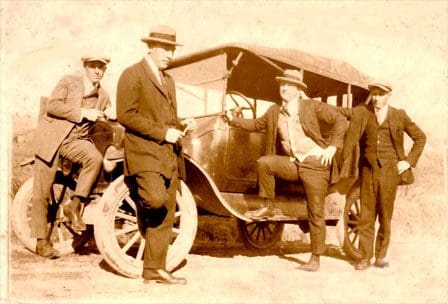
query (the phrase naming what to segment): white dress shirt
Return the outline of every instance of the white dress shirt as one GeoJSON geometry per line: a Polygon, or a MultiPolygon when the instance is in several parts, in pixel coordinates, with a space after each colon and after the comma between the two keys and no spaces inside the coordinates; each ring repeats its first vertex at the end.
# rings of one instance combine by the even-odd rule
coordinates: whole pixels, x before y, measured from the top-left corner
{"type": "Polygon", "coordinates": [[[385,120],[387,116],[389,106],[388,107],[388,103],[378,110],[375,107],[374,110],[377,120],[378,124],[381,125],[385,120]]]}

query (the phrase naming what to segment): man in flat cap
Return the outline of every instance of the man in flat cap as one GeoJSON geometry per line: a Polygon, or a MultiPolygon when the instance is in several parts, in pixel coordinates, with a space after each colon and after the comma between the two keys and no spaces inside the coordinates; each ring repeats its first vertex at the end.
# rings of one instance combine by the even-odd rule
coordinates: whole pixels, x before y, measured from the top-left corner
{"type": "Polygon", "coordinates": [[[91,141],[86,138],[89,128],[93,122],[104,115],[104,111],[108,111],[111,105],[108,93],[101,87],[100,83],[110,59],[106,57],[96,56],[86,56],[81,59],[84,67],[84,73],[77,75],[67,75],[61,78],[47,101],[42,103],[35,139],[35,156],[31,235],[37,239],[36,250],[37,254],[50,259],[59,257],[60,253],[50,244],[47,228],[48,205],[51,201],[51,188],[55,177],[59,156],[81,165],[81,168],[73,198],[69,203],[63,206],[64,213],[75,232],[80,232],[87,229],[80,216],[80,205],[85,202],[101,168],[102,156],[91,141]]]}
{"type": "Polygon", "coordinates": [[[266,144],[265,155],[258,160],[257,165],[259,184],[259,195],[264,198],[265,204],[253,214],[253,219],[269,218],[283,215],[282,211],[275,207],[275,178],[279,177],[284,180],[293,181],[301,180],[304,186],[307,204],[310,230],[311,248],[312,253],[309,261],[298,268],[307,271],[317,271],[320,266],[320,256],[326,251],[325,240],[326,229],[325,222],[325,199],[329,184],[338,181],[338,175],[336,163],[334,157],[337,149],[342,147],[347,124],[347,119],[335,109],[326,104],[315,100],[302,98],[303,90],[307,90],[307,85],[303,81],[303,72],[296,70],[287,69],[282,76],[276,77],[280,85],[280,95],[282,99],[282,107],[276,104],[272,105],[262,117],[255,119],[246,119],[235,117],[226,112],[226,116],[231,125],[250,131],[257,131],[266,130],[266,144]],[[330,125],[332,134],[328,140],[324,138],[320,128],[322,124],[330,125]],[[276,151],[276,140],[280,140],[284,151],[276,151]]]}
{"type": "Polygon", "coordinates": [[[117,90],[117,119],[125,128],[124,146],[125,150],[125,169],[124,173],[131,186],[131,193],[136,200],[138,225],[141,233],[146,239],[144,255],[143,271],[142,275],[145,283],[153,281],[166,284],[185,284],[187,280],[172,275],[166,268],[166,261],[168,248],[172,239],[172,230],[175,218],[176,200],[176,194],[179,184],[179,172],[183,178],[184,167],[179,140],[183,135],[183,130],[185,123],[195,128],[195,120],[182,121],[178,120],[175,87],[172,77],[164,72],[172,58],[176,47],[180,45],[176,40],[176,32],[168,26],[159,25],[152,28],[148,36],[141,38],[142,42],[146,43],[148,47],[148,54],[139,62],[125,69],[119,79],[117,90]]]}
{"type": "Polygon", "coordinates": [[[426,137],[422,130],[408,117],[404,110],[394,108],[388,105],[392,90],[392,85],[385,83],[376,82],[369,85],[370,95],[365,105],[359,106],[351,110],[351,120],[344,145],[343,152],[343,160],[348,159],[352,151],[359,143],[361,151],[360,162],[359,160],[361,183],[361,215],[359,223],[359,239],[362,258],[355,266],[356,271],[369,268],[371,259],[375,253],[374,266],[382,268],[387,267],[388,263],[384,261],[389,246],[391,231],[391,223],[397,187],[401,184],[409,184],[414,181],[410,167],[415,167],[425,145],[426,137]],[[405,155],[403,143],[404,133],[408,134],[413,139],[413,145],[408,155],[405,155]],[[375,225],[377,216],[379,221],[379,227],[376,238],[374,251],[375,225]]]}

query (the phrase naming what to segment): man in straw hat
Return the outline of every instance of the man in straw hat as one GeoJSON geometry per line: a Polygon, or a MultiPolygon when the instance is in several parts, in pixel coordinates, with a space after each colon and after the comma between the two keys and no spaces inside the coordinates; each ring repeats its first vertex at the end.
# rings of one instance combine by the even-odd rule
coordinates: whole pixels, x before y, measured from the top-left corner
{"type": "Polygon", "coordinates": [[[109,96],[100,83],[110,59],[104,56],[90,55],[81,58],[85,71],[80,75],[67,75],[60,79],[53,91],[49,99],[41,104],[41,111],[36,131],[35,146],[35,156],[31,236],[37,238],[36,253],[47,258],[57,258],[61,254],[50,244],[47,228],[48,205],[51,201],[51,189],[55,176],[59,157],[81,164],[81,168],[74,195],[71,201],[63,206],[63,210],[73,230],[79,233],[86,229],[80,214],[80,207],[86,200],[101,168],[102,156],[91,141],[87,139],[88,130],[92,123],[109,111],[111,105],[109,96]]]}
{"type": "Polygon", "coordinates": [[[182,45],[176,42],[176,33],[172,28],[162,25],[152,27],[149,36],[144,37],[140,40],[148,45],[148,54],[139,62],[125,69],[119,79],[117,90],[117,119],[126,129],[124,142],[125,154],[125,175],[131,184],[131,194],[136,198],[138,225],[142,234],[146,239],[144,255],[143,276],[145,283],[154,281],[166,284],[185,284],[186,280],[172,275],[166,268],[167,251],[172,238],[172,229],[175,218],[176,200],[176,191],[179,185],[178,177],[184,178],[184,166],[179,141],[184,134],[181,129],[187,124],[190,130],[195,127],[195,120],[189,120],[180,122],[177,115],[176,95],[174,82],[171,76],[163,72],[173,57],[176,46],[182,45]]]}
{"type": "Polygon", "coordinates": [[[401,184],[409,184],[413,182],[413,177],[410,167],[415,167],[425,145],[426,137],[422,130],[408,117],[404,110],[394,108],[388,105],[392,90],[392,85],[382,82],[376,82],[369,85],[370,95],[366,104],[355,108],[351,110],[351,120],[344,145],[343,152],[343,160],[348,159],[353,149],[360,143],[361,153],[359,164],[361,175],[361,215],[359,223],[359,238],[362,260],[354,266],[356,270],[362,270],[368,268],[374,253],[376,258],[374,266],[382,268],[387,267],[388,263],[384,261],[390,241],[391,229],[391,223],[397,187],[401,184]],[[414,142],[409,154],[405,155],[403,143],[404,133],[408,134],[414,142]],[[379,227],[375,243],[375,253],[374,249],[375,224],[377,215],[379,220],[379,227]]]}
{"type": "Polygon", "coordinates": [[[232,126],[240,127],[249,131],[257,131],[266,130],[266,146],[265,155],[259,159],[257,165],[259,180],[259,195],[264,198],[265,204],[253,214],[253,218],[256,219],[283,216],[282,210],[275,208],[275,176],[290,181],[302,180],[306,196],[310,229],[312,255],[307,263],[298,268],[309,271],[318,271],[320,264],[320,255],[325,252],[325,230],[324,203],[329,183],[336,182],[338,178],[335,161],[333,161],[337,148],[342,148],[347,123],[346,118],[331,107],[324,103],[313,100],[302,99],[303,90],[307,90],[307,85],[303,81],[303,71],[286,69],[283,75],[276,78],[280,85],[280,95],[282,99],[282,107],[276,104],[272,105],[262,117],[255,119],[242,119],[226,113],[227,118],[232,126]],[[320,124],[324,123],[330,125],[332,134],[329,141],[324,140],[320,130],[320,124]],[[276,140],[280,140],[284,151],[276,151],[276,140]]]}

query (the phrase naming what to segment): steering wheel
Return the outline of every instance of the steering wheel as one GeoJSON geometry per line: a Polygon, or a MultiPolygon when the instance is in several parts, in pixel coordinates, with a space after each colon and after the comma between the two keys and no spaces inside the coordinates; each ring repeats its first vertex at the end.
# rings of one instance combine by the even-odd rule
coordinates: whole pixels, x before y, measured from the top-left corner
{"type": "Polygon", "coordinates": [[[233,115],[237,116],[238,117],[244,118],[244,116],[243,111],[250,110],[251,110],[252,114],[252,118],[256,118],[256,112],[255,108],[247,97],[243,94],[239,92],[234,90],[231,90],[227,92],[227,94],[236,106],[236,107],[231,109],[233,115]],[[241,106],[238,100],[237,99],[243,100],[248,106],[241,106]]]}

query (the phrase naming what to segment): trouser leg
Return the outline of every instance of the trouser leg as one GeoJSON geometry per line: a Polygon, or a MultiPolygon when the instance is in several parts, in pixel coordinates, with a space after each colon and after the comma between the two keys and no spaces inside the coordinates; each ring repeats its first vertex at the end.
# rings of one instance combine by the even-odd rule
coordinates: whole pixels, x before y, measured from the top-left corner
{"type": "Polygon", "coordinates": [[[139,216],[146,217],[141,220],[145,223],[146,229],[146,240],[144,256],[143,275],[145,270],[166,269],[166,262],[167,252],[173,236],[172,231],[175,218],[176,200],[176,193],[178,182],[178,176],[176,171],[169,180],[157,172],[141,172],[136,175],[140,208],[141,211],[139,216]]]}
{"type": "Polygon", "coordinates": [[[60,150],[60,155],[70,160],[75,163],[79,163],[82,167],[78,179],[74,195],[85,198],[88,197],[92,187],[96,180],[101,169],[103,157],[92,142],[82,139],[74,140],[63,144],[60,150]]]}
{"type": "Polygon", "coordinates": [[[378,208],[379,222],[379,227],[375,243],[375,259],[384,259],[387,253],[390,241],[391,231],[391,224],[396,194],[396,192],[400,179],[395,162],[382,168],[381,168],[379,180],[379,204],[378,208]]]}
{"type": "Polygon", "coordinates": [[[258,159],[257,164],[259,183],[259,193],[260,197],[272,199],[276,198],[275,197],[275,177],[279,177],[282,179],[290,181],[298,181],[298,176],[297,167],[295,163],[290,161],[289,156],[267,155],[268,156],[263,156],[258,159]]]}
{"type": "Polygon", "coordinates": [[[326,227],[325,222],[325,198],[327,193],[330,174],[328,168],[320,164],[318,160],[314,158],[310,158],[303,163],[299,163],[299,176],[303,183],[305,191],[308,213],[308,219],[310,228],[311,250],[312,254],[316,255],[320,255],[324,253],[326,249],[325,242],[326,227]]]}
{"type": "Polygon", "coordinates": [[[31,212],[32,221],[31,228],[31,238],[48,239],[48,233],[47,229],[48,219],[48,206],[51,201],[51,188],[54,181],[57,165],[57,161],[54,161],[50,166],[39,158],[35,157],[33,181],[33,190],[31,212]]]}
{"type": "Polygon", "coordinates": [[[371,259],[373,255],[373,245],[375,233],[375,227],[377,199],[377,182],[375,179],[377,174],[369,167],[363,167],[361,175],[361,211],[358,229],[359,229],[359,237],[360,249],[363,259],[371,259]]]}

